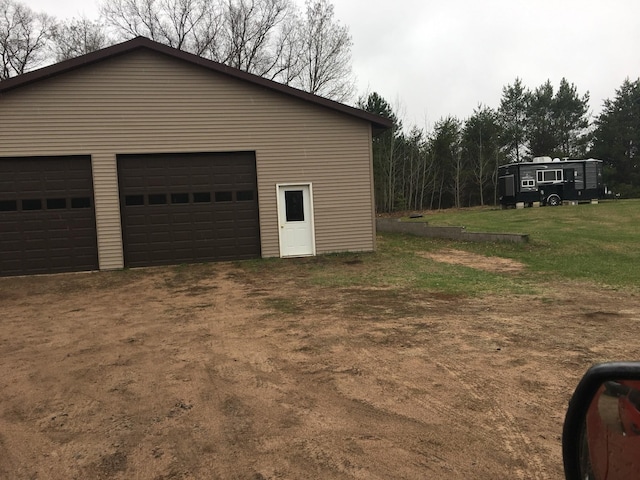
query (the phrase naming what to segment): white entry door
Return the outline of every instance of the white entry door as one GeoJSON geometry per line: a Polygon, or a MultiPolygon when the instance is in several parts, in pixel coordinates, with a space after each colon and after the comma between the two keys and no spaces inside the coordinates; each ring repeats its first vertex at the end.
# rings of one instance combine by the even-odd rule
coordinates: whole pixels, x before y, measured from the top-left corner
{"type": "Polygon", "coordinates": [[[278,207],[280,250],[280,257],[303,256],[315,255],[315,240],[313,218],[312,192],[310,183],[299,185],[277,185],[278,195],[278,207]]]}

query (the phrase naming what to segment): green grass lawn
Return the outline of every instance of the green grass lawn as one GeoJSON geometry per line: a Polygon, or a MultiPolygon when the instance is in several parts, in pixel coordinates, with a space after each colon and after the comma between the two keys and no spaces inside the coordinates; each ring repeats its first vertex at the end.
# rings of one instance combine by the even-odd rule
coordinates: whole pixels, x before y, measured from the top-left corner
{"type": "Polygon", "coordinates": [[[422,220],[434,225],[465,226],[468,231],[522,233],[529,234],[530,243],[520,244],[502,242],[488,243],[461,242],[379,232],[377,251],[373,253],[345,253],[298,259],[263,259],[239,263],[248,273],[265,269],[290,277],[292,281],[330,287],[366,287],[386,289],[392,291],[425,291],[469,296],[493,293],[539,294],[567,281],[580,281],[598,288],[629,289],[630,293],[640,290],[640,199],[586,205],[505,210],[481,208],[427,212],[422,220]],[[525,267],[520,273],[494,273],[471,267],[439,262],[426,257],[425,253],[441,251],[445,249],[462,250],[491,257],[508,258],[522,263],[525,267]]]}
{"type": "Polygon", "coordinates": [[[533,208],[519,210],[477,209],[443,211],[428,215],[424,218],[431,225],[463,225],[470,231],[508,232],[529,234],[530,241],[529,245],[488,244],[466,245],[465,249],[480,253],[516,259],[526,264],[532,271],[549,275],[549,281],[566,279],[579,279],[612,286],[627,286],[640,287],[640,200],[634,199],[573,206],[533,208]]]}

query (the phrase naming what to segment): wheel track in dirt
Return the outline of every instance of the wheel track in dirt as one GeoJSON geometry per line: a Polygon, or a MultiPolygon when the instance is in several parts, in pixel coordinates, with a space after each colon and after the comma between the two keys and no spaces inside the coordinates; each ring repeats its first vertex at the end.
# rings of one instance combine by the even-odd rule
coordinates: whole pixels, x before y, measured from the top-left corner
{"type": "MultiPolygon", "coordinates": [[[[442,362],[437,362],[436,366],[446,372],[465,393],[471,399],[477,403],[488,405],[485,410],[488,417],[480,424],[478,429],[473,429],[466,433],[472,435],[478,440],[482,442],[487,431],[495,431],[496,442],[501,443],[505,451],[511,459],[513,478],[523,479],[550,480],[550,476],[542,454],[528,435],[522,430],[513,414],[500,407],[496,400],[489,395],[483,396],[476,392],[486,391],[486,385],[478,381],[470,381],[466,379],[466,375],[458,369],[442,362]]],[[[446,400],[425,392],[425,399],[413,399],[422,406],[424,413],[433,418],[445,418],[449,420],[457,418],[460,414],[459,407],[446,400]]],[[[404,412],[398,411],[391,405],[384,402],[376,401],[372,402],[371,399],[359,398],[365,403],[377,409],[402,416],[407,416],[404,412]]],[[[399,382],[403,386],[403,380],[396,377],[391,371],[387,374],[392,382],[399,382]]],[[[365,350],[359,353],[375,361],[375,356],[365,350]]]]}
{"type": "Polygon", "coordinates": [[[526,468],[516,468],[517,478],[521,479],[550,480],[545,464],[540,453],[535,447],[529,436],[522,431],[513,415],[500,407],[494,399],[480,396],[477,392],[482,390],[483,385],[465,380],[461,374],[449,365],[439,362],[435,364],[441,368],[457,381],[460,386],[473,398],[478,401],[491,402],[490,412],[491,420],[484,422],[484,426],[494,428],[499,431],[504,443],[505,449],[513,458],[523,464],[526,468]]]}
{"type": "MultiPolygon", "coordinates": [[[[511,460],[510,464],[515,465],[520,464],[525,466],[520,468],[514,467],[517,479],[523,479],[550,480],[544,462],[530,439],[519,427],[513,415],[500,408],[493,399],[479,395],[476,391],[481,391],[482,387],[479,383],[467,382],[450,366],[439,362],[434,365],[444,371],[455,380],[455,384],[461,386],[467,395],[478,404],[490,402],[491,406],[485,411],[490,415],[490,419],[463,433],[472,436],[475,441],[486,443],[487,439],[486,434],[487,430],[499,432],[498,443],[502,443],[511,460]]],[[[436,396],[425,390],[423,398],[413,400],[421,406],[422,412],[429,412],[426,416],[440,421],[451,422],[460,416],[460,406],[453,403],[446,398],[436,396]]],[[[364,402],[379,410],[416,420],[426,425],[430,421],[424,416],[416,416],[397,411],[394,405],[371,401],[371,399],[360,399],[364,402]]],[[[400,388],[406,386],[401,379],[393,378],[400,388]]],[[[362,355],[368,356],[373,362],[375,356],[368,352],[361,352],[362,355]]],[[[442,462],[448,463],[443,457],[442,462]]]]}

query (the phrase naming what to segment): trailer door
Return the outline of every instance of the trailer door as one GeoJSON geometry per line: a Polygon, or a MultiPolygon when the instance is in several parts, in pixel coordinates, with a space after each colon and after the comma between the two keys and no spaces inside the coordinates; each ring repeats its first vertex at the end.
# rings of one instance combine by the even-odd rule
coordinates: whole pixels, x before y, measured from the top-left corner
{"type": "Polygon", "coordinates": [[[575,184],[575,169],[563,169],[564,184],[563,189],[563,199],[570,200],[578,200],[578,195],[576,191],[575,184]]]}
{"type": "Polygon", "coordinates": [[[514,197],[516,193],[515,186],[515,178],[513,174],[507,175],[499,177],[500,186],[500,190],[504,197],[514,197]]]}

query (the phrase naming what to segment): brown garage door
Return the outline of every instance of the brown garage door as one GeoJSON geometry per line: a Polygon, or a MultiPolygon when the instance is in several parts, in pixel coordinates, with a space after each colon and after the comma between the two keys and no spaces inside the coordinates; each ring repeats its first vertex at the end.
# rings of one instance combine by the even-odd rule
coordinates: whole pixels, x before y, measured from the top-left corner
{"type": "Polygon", "coordinates": [[[0,276],[94,270],[98,269],[97,241],[90,157],[39,157],[35,158],[0,158],[0,276]]]}
{"type": "Polygon", "coordinates": [[[260,246],[255,154],[251,152],[229,153],[130,155],[118,156],[118,169],[125,263],[128,267],[256,258],[260,256],[260,246]]]}

